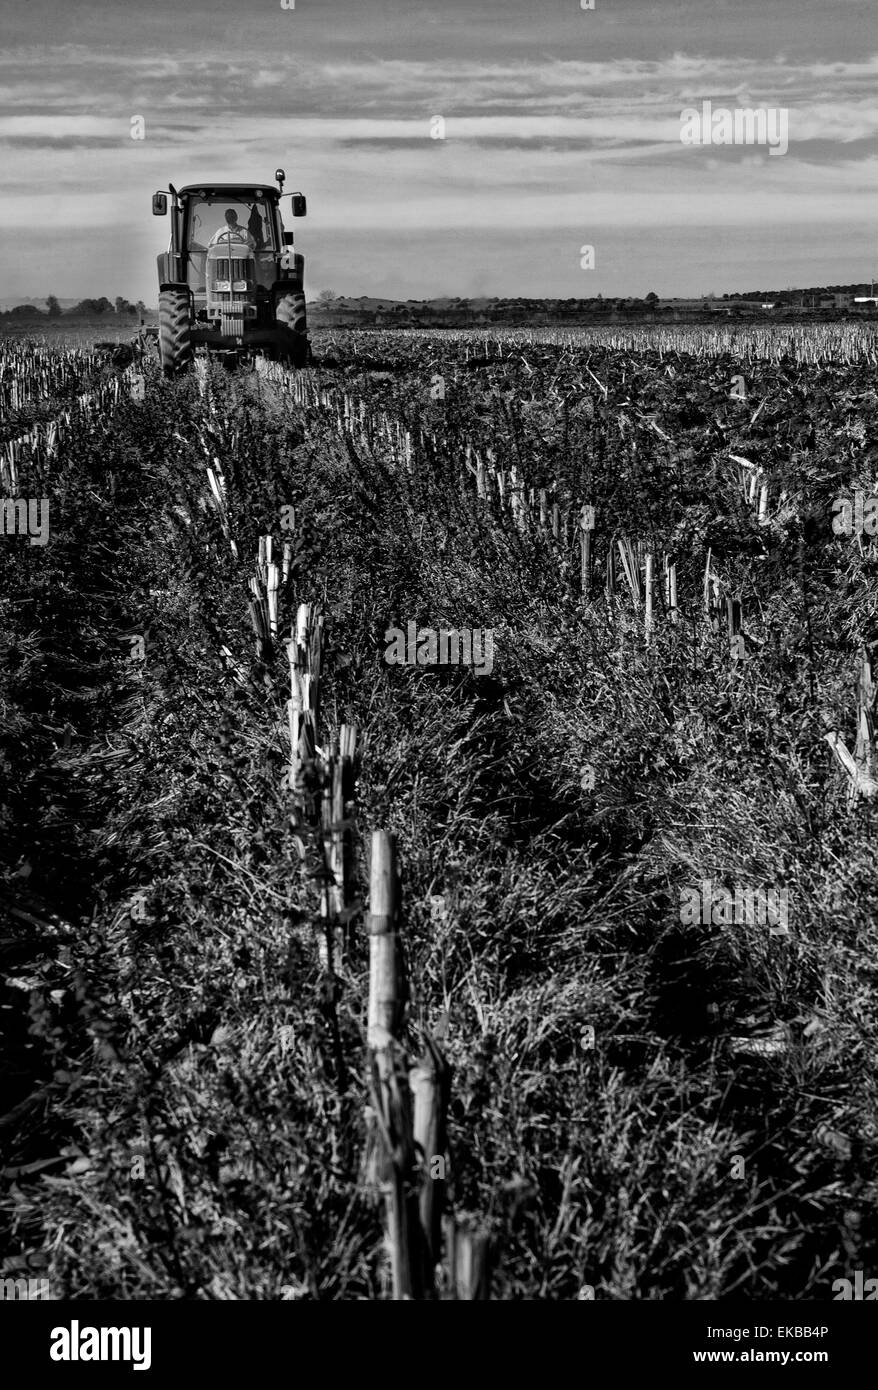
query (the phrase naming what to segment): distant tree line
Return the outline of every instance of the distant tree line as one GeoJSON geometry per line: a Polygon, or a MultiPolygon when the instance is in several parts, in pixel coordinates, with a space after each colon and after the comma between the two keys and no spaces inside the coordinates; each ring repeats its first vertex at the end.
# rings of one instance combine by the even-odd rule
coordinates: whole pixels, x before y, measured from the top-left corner
{"type": "Polygon", "coordinates": [[[737,294],[723,294],[722,299],[760,300],[764,301],[769,300],[779,303],[796,304],[802,296],[815,297],[834,294],[869,295],[872,291],[869,283],[863,282],[857,284],[822,286],[804,288],[791,288],[784,290],[770,290],[748,291],[737,294]]]}
{"type": "Polygon", "coordinates": [[[49,295],[46,302],[47,306],[45,312],[32,304],[22,304],[2,313],[2,317],[7,318],[24,319],[49,317],[55,319],[62,317],[80,318],[101,316],[108,313],[135,318],[144,314],[146,310],[142,301],[133,304],[121,296],[116,296],[114,303],[104,296],[97,298],[85,298],[71,308],[63,310],[56,295],[49,295]]]}
{"type": "MultiPolygon", "coordinates": [[[[796,290],[778,294],[766,291],[752,292],[735,299],[710,293],[695,299],[662,299],[652,290],[642,298],[632,297],[551,298],[495,297],[473,300],[455,297],[434,301],[388,303],[333,297],[326,291],[318,297],[316,321],[327,326],[400,327],[486,327],[494,325],[526,325],[577,324],[584,321],[605,322],[643,321],[647,322],[710,321],[717,313],[739,318],[763,317],[763,305],[769,300],[779,321],[821,311],[811,300],[822,292],[796,290]]],[[[863,292],[859,285],[845,288],[863,292]]]]}
{"type": "Polygon", "coordinates": [[[355,301],[331,300],[324,294],[319,297],[318,305],[341,324],[349,322],[364,326],[487,326],[493,324],[531,322],[576,322],[585,315],[610,318],[616,315],[655,313],[660,309],[658,297],[653,291],[643,298],[605,298],[600,295],[593,298],[492,298],[476,303],[456,296],[444,303],[422,302],[361,306],[355,301]]]}

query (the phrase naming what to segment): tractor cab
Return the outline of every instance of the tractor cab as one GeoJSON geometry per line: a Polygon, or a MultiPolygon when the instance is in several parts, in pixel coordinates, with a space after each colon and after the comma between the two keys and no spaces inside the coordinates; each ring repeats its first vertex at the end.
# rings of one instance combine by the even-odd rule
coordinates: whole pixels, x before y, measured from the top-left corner
{"type": "Polygon", "coordinates": [[[196,317],[211,322],[221,317],[222,306],[241,300],[233,315],[238,319],[245,308],[251,310],[245,317],[256,318],[257,302],[268,302],[272,286],[279,277],[279,264],[283,247],[283,236],[276,199],[268,199],[262,190],[253,190],[252,196],[243,196],[239,190],[217,191],[183,189],[180,194],[182,248],[185,254],[186,280],[194,296],[196,317]]]}

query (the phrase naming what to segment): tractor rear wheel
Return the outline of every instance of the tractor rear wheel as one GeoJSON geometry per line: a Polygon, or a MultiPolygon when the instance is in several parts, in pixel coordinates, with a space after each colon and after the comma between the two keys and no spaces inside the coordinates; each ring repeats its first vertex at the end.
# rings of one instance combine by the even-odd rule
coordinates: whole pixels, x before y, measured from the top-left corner
{"type": "Polygon", "coordinates": [[[305,296],[303,292],[291,292],[283,295],[276,301],[275,314],[277,323],[286,327],[296,334],[297,342],[286,354],[295,367],[305,367],[309,359],[309,346],[307,336],[307,321],[305,296]]]}
{"type": "Polygon", "coordinates": [[[171,289],[159,292],[159,341],[162,369],[165,376],[170,377],[184,370],[192,361],[192,350],[189,293],[183,290],[171,289]]]}

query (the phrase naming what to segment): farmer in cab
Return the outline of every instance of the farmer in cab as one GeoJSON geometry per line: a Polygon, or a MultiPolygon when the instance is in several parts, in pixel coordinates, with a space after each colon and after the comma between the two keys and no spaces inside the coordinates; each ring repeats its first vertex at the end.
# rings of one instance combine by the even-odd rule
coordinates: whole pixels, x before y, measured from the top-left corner
{"type": "Polygon", "coordinates": [[[246,243],[250,249],[255,249],[256,243],[252,235],[244,228],[238,224],[237,214],[232,208],[225,211],[225,225],[218,229],[208,244],[210,248],[221,242],[229,240],[233,242],[246,243]]]}

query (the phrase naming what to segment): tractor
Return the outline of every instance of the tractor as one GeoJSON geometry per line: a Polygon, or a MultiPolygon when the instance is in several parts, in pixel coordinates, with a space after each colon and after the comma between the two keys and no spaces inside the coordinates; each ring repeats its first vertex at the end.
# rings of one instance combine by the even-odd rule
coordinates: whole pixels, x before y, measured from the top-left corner
{"type": "MultiPolygon", "coordinates": [[[[293,251],[293,232],[284,231],[279,211],[285,175],[279,168],[274,175],[278,186],[247,184],[202,184],[156,192],[151,203],[154,216],[166,215],[171,197],[171,230],[169,250],[158,256],[160,357],[164,374],[170,377],[188,368],[197,346],[236,362],[255,350],[302,368],[310,358],[304,290],[304,256],[293,251]]],[[[306,215],[306,196],[298,192],[291,196],[293,217],[306,215]]]]}

